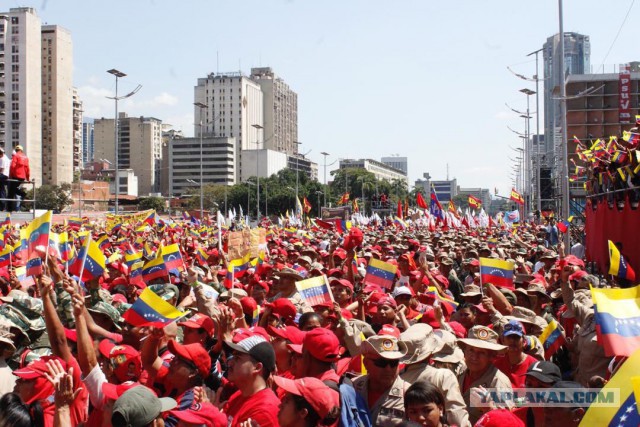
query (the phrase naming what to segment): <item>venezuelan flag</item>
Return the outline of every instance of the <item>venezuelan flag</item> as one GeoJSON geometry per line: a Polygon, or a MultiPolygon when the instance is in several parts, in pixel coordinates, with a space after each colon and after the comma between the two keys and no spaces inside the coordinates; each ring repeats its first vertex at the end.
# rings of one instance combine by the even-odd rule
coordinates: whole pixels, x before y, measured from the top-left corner
{"type": "Polygon", "coordinates": [[[71,217],[68,220],[68,226],[73,230],[78,231],[81,227],[83,223],[83,218],[71,217]]]}
{"type": "Polygon", "coordinates": [[[497,247],[498,238],[489,238],[487,241],[488,247],[493,249],[497,247]]]}
{"type": "Polygon", "coordinates": [[[480,258],[480,267],[481,283],[491,283],[497,287],[512,288],[514,287],[513,283],[514,275],[514,263],[497,259],[487,258],[480,258]]]}
{"type": "Polygon", "coordinates": [[[333,299],[326,277],[323,275],[296,282],[296,286],[301,296],[311,307],[327,302],[333,303],[333,299]]]}
{"type": "Polygon", "coordinates": [[[26,264],[26,274],[29,276],[40,276],[43,272],[42,263],[42,259],[38,255],[34,253],[35,254],[31,254],[26,264]]]}
{"type": "Polygon", "coordinates": [[[177,243],[166,246],[163,246],[160,251],[166,267],[169,270],[176,269],[182,272],[185,268],[185,265],[182,256],[180,252],[179,245],[177,243]]]}
{"type": "Polygon", "coordinates": [[[140,252],[136,251],[134,247],[130,244],[129,243],[129,247],[125,252],[125,260],[126,264],[130,267],[137,262],[142,260],[142,252],[140,252]]]}
{"type": "Polygon", "coordinates": [[[595,308],[596,329],[598,336],[598,342],[602,344],[607,356],[629,356],[640,349],[640,285],[632,288],[616,289],[602,289],[590,288],[595,308]]]}
{"type": "Polygon", "coordinates": [[[143,284],[145,288],[143,277],[142,272],[143,274],[144,261],[137,261],[131,265],[129,273],[129,282],[133,284],[143,284]]]}
{"type": "Polygon", "coordinates": [[[539,339],[542,344],[545,351],[545,359],[549,360],[553,355],[560,347],[566,343],[566,338],[558,323],[555,319],[552,319],[547,326],[543,331],[539,338],[539,339]]]}
{"type": "Polygon", "coordinates": [[[396,216],[394,220],[394,224],[397,226],[398,226],[403,229],[403,230],[407,228],[407,225],[405,221],[399,217],[396,216]]]}
{"type": "Polygon", "coordinates": [[[131,324],[138,327],[147,326],[163,327],[172,322],[186,316],[188,312],[183,313],[157,295],[151,289],[147,288],[142,291],[139,297],[123,315],[124,319],[131,324]]]}
{"type": "Polygon", "coordinates": [[[7,227],[11,225],[11,220],[10,213],[7,212],[4,219],[0,223],[0,227],[7,227]]]}
{"type": "Polygon", "coordinates": [[[26,266],[21,266],[23,267],[17,267],[15,270],[15,274],[17,278],[23,287],[27,287],[35,285],[35,281],[34,281],[33,277],[27,275],[27,270],[26,266]]]}
{"type": "Polygon", "coordinates": [[[636,351],[627,359],[613,376],[601,390],[601,393],[619,393],[620,405],[602,405],[592,404],[587,411],[581,421],[580,427],[601,426],[633,426],[635,427],[640,425],[640,415],[638,411],[636,396],[634,392],[634,382],[632,378],[636,377],[640,371],[640,351],[636,351]]]}
{"type": "Polygon", "coordinates": [[[100,276],[103,274],[106,268],[106,257],[100,249],[95,241],[88,237],[87,241],[78,252],[78,255],[75,262],[68,268],[70,272],[79,276],[82,281],[87,281],[100,276]]]}
{"type": "Polygon", "coordinates": [[[67,232],[63,232],[58,235],[58,243],[59,247],[60,257],[62,261],[68,262],[74,259],[75,255],[75,247],[72,240],[70,240],[67,232]]]}
{"type": "Polygon", "coordinates": [[[372,258],[370,260],[366,270],[366,274],[364,280],[364,284],[376,285],[384,288],[391,289],[394,280],[396,276],[397,266],[372,258]]]}
{"type": "Polygon", "coordinates": [[[165,264],[162,256],[161,251],[158,251],[158,256],[144,265],[142,271],[143,281],[148,282],[157,278],[166,277],[169,275],[168,270],[165,264]]]}
{"type": "Polygon", "coordinates": [[[0,252],[0,268],[10,265],[10,258],[12,253],[12,249],[10,245],[6,245],[0,252]]]}
{"type": "Polygon", "coordinates": [[[51,211],[47,211],[46,213],[32,221],[26,228],[26,232],[28,243],[28,250],[31,252],[38,246],[48,247],[49,243],[49,234],[51,225],[52,213],[51,211]]]}
{"type": "Polygon", "coordinates": [[[609,274],[626,279],[632,282],[635,281],[635,273],[634,271],[621,254],[613,242],[609,241],[608,242],[610,261],[609,274]]]}
{"type": "Polygon", "coordinates": [[[200,265],[204,266],[208,265],[207,261],[209,256],[206,252],[203,247],[199,246],[198,246],[195,251],[195,255],[196,259],[200,265]]]}
{"type": "Polygon", "coordinates": [[[96,242],[98,246],[102,251],[111,245],[108,234],[103,234],[102,236],[98,238],[97,242],[96,242]]]}
{"type": "Polygon", "coordinates": [[[438,300],[442,305],[447,307],[449,313],[454,313],[457,309],[459,304],[453,300],[440,295],[436,287],[432,286],[429,286],[427,291],[426,296],[434,301],[438,300]]]}

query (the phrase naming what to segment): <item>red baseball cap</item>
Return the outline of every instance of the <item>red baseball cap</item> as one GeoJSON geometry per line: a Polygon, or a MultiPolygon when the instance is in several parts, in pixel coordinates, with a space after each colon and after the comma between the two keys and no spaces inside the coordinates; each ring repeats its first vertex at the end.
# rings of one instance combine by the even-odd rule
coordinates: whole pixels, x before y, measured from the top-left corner
{"type": "Polygon", "coordinates": [[[340,406],[340,396],[338,392],[330,388],[320,380],[312,377],[308,377],[294,380],[278,376],[274,376],[274,380],[276,384],[287,392],[303,397],[319,415],[321,419],[325,418],[333,409],[340,406]]]}
{"type": "Polygon", "coordinates": [[[66,338],[71,341],[73,342],[77,342],[77,333],[76,329],[72,329],[64,328],[66,338]]]}
{"type": "Polygon", "coordinates": [[[421,323],[425,323],[435,329],[439,329],[441,328],[441,324],[437,321],[435,314],[435,310],[431,309],[424,311],[422,318],[420,320],[421,323]]]}
{"type": "Polygon", "coordinates": [[[336,278],[332,278],[329,283],[330,286],[335,285],[344,287],[350,289],[352,293],[354,290],[354,286],[350,281],[346,279],[336,278]]]}
{"type": "Polygon", "coordinates": [[[377,335],[381,336],[383,335],[387,335],[392,336],[399,339],[400,337],[400,330],[396,327],[392,325],[388,324],[386,324],[382,326],[382,328],[378,331],[377,335]]]}
{"type": "Polygon", "coordinates": [[[257,308],[258,307],[257,303],[255,299],[247,296],[240,299],[240,303],[244,314],[253,316],[254,312],[257,308]]]}
{"type": "Polygon", "coordinates": [[[486,413],[476,422],[475,427],[523,427],[525,426],[524,422],[513,413],[506,409],[495,409],[486,413]]]}
{"type": "Polygon", "coordinates": [[[196,329],[202,328],[207,332],[209,336],[213,336],[215,330],[215,326],[213,321],[210,317],[200,313],[196,313],[190,318],[185,321],[177,323],[179,327],[180,326],[196,329]]]}
{"type": "Polygon", "coordinates": [[[109,399],[113,400],[117,400],[123,393],[132,388],[141,385],[138,381],[127,381],[120,384],[115,384],[107,382],[103,383],[102,387],[102,391],[105,396],[109,399]]]}
{"type": "Polygon", "coordinates": [[[340,355],[340,344],[336,335],[330,330],[322,328],[315,328],[305,334],[303,341],[303,348],[307,350],[314,358],[326,362],[333,362],[337,361],[340,355]]]}
{"type": "Polygon", "coordinates": [[[114,345],[109,352],[109,358],[114,368],[114,373],[120,382],[138,380],[142,372],[142,365],[140,352],[128,345],[114,345]]]}
{"type": "Polygon", "coordinates": [[[578,281],[587,276],[588,274],[587,272],[583,270],[579,270],[569,276],[569,280],[574,281],[578,281]]]}
{"type": "Polygon", "coordinates": [[[465,338],[467,335],[467,331],[465,327],[460,323],[456,321],[451,321],[447,323],[449,324],[449,325],[453,330],[457,338],[465,338]]]}
{"type": "Polygon", "coordinates": [[[207,427],[212,427],[227,426],[227,417],[222,413],[212,404],[208,402],[194,403],[189,408],[182,410],[176,410],[176,409],[169,411],[170,414],[187,423],[195,425],[203,425],[207,427]]]}
{"type": "Polygon", "coordinates": [[[293,326],[287,326],[283,328],[276,328],[272,326],[268,326],[268,330],[269,334],[275,337],[281,338],[287,341],[292,344],[302,344],[305,336],[305,333],[301,331],[297,327],[293,326]]]}
{"type": "Polygon", "coordinates": [[[29,380],[36,379],[41,377],[45,378],[45,374],[48,374],[49,372],[46,362],[50,360],[58,360],[61,364],[64,370],[67,371],[67,366],[66,362],[62,359],[56,356],[44,356],[34,361],[28,365],[22,368],[14,370],[12,373],[17,376],[25,380],[29,380]]]}
{"type": "Polygon", "coordinates": [[[293,320],[296,316],[297,312],[296,308],[290,300],[286,298],[280,298],[270,303],[266,303],[265,306],[267,307],[271,307],[271,314],[275,315],[280,318],[284,318],[286,320],[293,320]]]}
{"type": "Polygon", "coordinates": [[[175,340],[171,340],[168,344],[169,351],[177,357],[190,362],[193,363],[203,378],[208,377],[211,367],[211,359],[208,353],[203,346],[199,343],[184,345],[179,344],[175,340]]]}
{"type": "Polygon", "coordinates": [[[245,328],[241,328],[237,329],[232,332],[232,342],[237,343],[249,337],[258,335],[263,337],[266,341],[270,341],[270,337],[268,333],[264,328],[255,326],[257,327],[245,328]]]}

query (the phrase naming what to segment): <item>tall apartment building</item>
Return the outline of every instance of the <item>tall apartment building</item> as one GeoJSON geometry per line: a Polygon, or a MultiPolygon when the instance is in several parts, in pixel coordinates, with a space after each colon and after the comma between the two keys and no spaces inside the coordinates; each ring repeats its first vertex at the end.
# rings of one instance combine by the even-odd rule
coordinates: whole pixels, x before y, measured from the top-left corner
{"type": "Polygon", "coordinates": [[[11,8],[7,13],[0,13],[0,145],[4,147],[7,153],[11,153],[14,146],[23,145],[25,154],[30,158],[31,176],[39,186],[42,182],[42,82],[41,21],[33,8],[11,8]]]}
{"type": "MultiPolygon", "coordinates": [[[[118,126],[119,138],[119,147],[118,170],[132,169],[138,178],[138,192],[141,196],[159,192],[162,154],[162,120],[150,117],[129,117],[125,112],[120,112],[118,126]]],[[[94,159],[105,159],[115,165],[115,148],[114,119],[94,119],[94,159]]]]}
{"type": "Polygon", "coordinates": [[[82,167],[87,167],[94,159],[94,120],[91,118],[87,118],[83,117],[82,125],[82,167]]]}
{"type": "Polygon", "coordinates": [[[403,171],[405,175],[408,175],[408,157],[392,156],[388,157],[382,157],[381,162],[390,166],[396,169],[403,171]]]}
{"type": "Polygon", "coordinates": [[[242,161],[241,156],[242,150],[261,148],[264,133],[255,126],[263,127],[263,93],[259,84],[239,72],[217,74],[211,73],[205,78],[199,78],[197,84],[194,88],[194,102],[205,104],[207,108],[194,107],[194,115],[195,119],[194,136],[199,137],[201,131],[200,126],[201,122],[203,136],[217,138],[233,138],[236,144],[234,151],[235,155],[235,171],[227,171],[232,173],[236,179],[240,175],[235,172],[241,170],[242,161]]]}
{"type": "Polygon", "coordinates": [[[82,102],[78,94],[77,88],[73,87],[73,174],[79,173],[83,166],[83,130],[82,126],[83,122],[83,111],[82,102]]]}
{"type": "Polygon", "coordinates": [[[73,129],[74,118],[72,73],[73,69],[72,58],[72,44],[70,32],[56,25],[47,25],[42,27],[42,161],[43,184],[60,184],[64,182],[69,183],[73,181],[74,162],[73,129]]]}
{"type": "Polygon", "coordinates": [[[560,127],[561,121],[561,108],[559,98],[561,85],[567,75],[586,74],[590,73],[590,40],[588,36],[572,32],[564,32],[565,70],[560,70],[560,38],[559,34],[549,37],[543,47],[544,91],[544,136],[547,165],[555,168],[554,160],[560,157],[556,147],[560,145],[561,131],[560,127]]]}
{"type": "Polygon", "coordinates": [[[260,85],[263,95],[264,129],[262,135],[264,142],[262,148],[286,153],[292,155],[298,152],[298,116],[297,94],[286,84],[284,80],[276,75],[270,67],[251,68],[251,74],[250,78],[260,85]]]}

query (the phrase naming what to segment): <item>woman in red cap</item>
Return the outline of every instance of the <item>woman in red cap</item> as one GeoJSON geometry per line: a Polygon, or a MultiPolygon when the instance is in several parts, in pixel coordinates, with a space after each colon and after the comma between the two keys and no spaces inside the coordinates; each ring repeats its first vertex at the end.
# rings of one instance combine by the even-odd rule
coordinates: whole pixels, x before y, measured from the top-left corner
{"type": "Polygon", "coordinates": [[[293,380],[281,377],[275,375],[274,380],[278,386],[287,392],[282,401],[278,415],[278,421],[281,427],[303,427],[332,426],[337,424],[340,413],[340,398],[339,393],[326,385],[320,379],[309,377],[293,380]]]}

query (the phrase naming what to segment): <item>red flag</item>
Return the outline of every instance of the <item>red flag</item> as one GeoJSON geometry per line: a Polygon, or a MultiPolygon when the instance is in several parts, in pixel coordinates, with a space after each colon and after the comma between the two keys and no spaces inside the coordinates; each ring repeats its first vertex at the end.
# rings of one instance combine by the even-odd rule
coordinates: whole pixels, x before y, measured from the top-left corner
{"type": "Polygon", "coordinates": [[[420,192],[418,192],[416,196],[416,205],[423,209],[427,209],[427,205],[425,200],[420,192]]]}
{"type": "Polygon", "coordinates": [[[403,219],[403,208],[402,203],[399,199],[397,207],[397,217],[400,217],[398,218],[403,219]]]}

